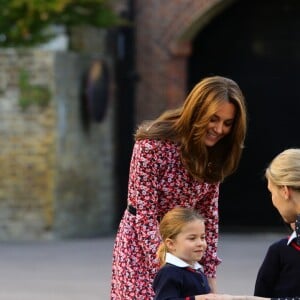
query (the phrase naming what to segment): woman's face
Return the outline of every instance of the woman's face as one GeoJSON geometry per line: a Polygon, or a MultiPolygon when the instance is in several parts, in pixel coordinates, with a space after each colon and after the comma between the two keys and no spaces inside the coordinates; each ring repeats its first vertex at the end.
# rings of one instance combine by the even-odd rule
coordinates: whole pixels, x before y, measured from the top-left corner
{"type": "Polygon", "coordinates": [[[295,208],[294,201],[293,201],[291,196],[290,195],[289,188],[285,186],[278,186],[274,184],[271,180],[268,180],[268,190],[270,191],[271,195],[272,202],[274,206],[278,211],[284,220],[285,222],[290,223],[294,222],[297,214],[295,208]]]}
{"type": "Polygon", "coordinates": [[[226,101],[220,104],[219,108],[216,112],[211,118],[209,123],[207,127],[206,134],[204,140],[206,146],[210,147],[214,146],[217,142],[230,132],[231,129],[233,124],[236,112],[236,110],[235,106],[231,103],[226,101]]]}

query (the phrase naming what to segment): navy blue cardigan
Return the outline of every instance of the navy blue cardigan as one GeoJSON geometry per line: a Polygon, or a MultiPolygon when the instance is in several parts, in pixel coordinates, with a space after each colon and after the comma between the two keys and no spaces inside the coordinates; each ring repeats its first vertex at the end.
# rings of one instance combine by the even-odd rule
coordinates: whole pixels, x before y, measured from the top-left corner
{"type": "Polygon", "coordinates": [[[284,238],[272,244],[269,248],[262,264],[258,272],[255,285],[254,295],[264,297],[278,298],[295,297],[300,296],[300,247],[293,241],[291,245],[287,245],[288,238],[284,238]]]}
{"type": "Polygon", "coordinates": [[[153,288],[155,292],[155,300],[166,300],[164,299],[173,300],[194,300],[196,295],[206,294],[210,292],[210,288],[206,277],[203,272],[197,272],[189,268],[183,268],[167,263],[159,270],[154,280],[153,284],[153,288]]]}

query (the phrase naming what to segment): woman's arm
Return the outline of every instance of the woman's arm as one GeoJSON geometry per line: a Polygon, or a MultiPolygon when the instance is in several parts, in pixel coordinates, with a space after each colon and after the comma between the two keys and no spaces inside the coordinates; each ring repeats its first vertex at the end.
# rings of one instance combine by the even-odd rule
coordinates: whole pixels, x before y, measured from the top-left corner
{"type": "Polygon", "coordinates": [[[207,278],[208,280],[209,285],[212,293],[216,293],[217,291],[217,287],[216,278],[207,278]]]}
{"type": "Polygon", "coordinates": [[[219,193],[219,184],[208,184],[206,194],[199,199],[197,204],[195,208],[205,219],[206,235],[207,247],[206,252],[201,262],[203,265],[205,273],[209,280],[215,279],[213,284],[211,287],[214,292],[216,292],[216,277],[217,267],[221,261],[218,257],[217,253],[219,222],[218,203],[219,193]]]}
{"type": "Polygon", "coordinates": [[[239,295],[221,294],[207,294],[205,295],[197,296],[196,300],[300,300],[300,296],[292,297],[270,298],[266,297],[262,297],[246,295],[239,295]]]}
{"type": "MultiPolygon", "coordinates": [[[[243,295],[238,295],[220,294],[207,294],[202,296],[200,297],[202,298],[196,298],[196,300],[272,300],[270,299],[275,300],[274,298],[269,298],[253,296],[243,295]]],[[[292,300],[300,300],[299,296],[298,298],[285,298],[283,299],[292,300]]],[[[280,299],[279,297],[278,300],[280,299]]]]}

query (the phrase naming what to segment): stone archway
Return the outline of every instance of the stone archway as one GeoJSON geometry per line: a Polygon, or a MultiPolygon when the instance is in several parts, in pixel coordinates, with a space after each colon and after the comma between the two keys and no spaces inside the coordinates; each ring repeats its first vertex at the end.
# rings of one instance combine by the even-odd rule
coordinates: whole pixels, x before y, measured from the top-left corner
{"type": "Polygon", "coordinates": [[[135,20],[136,28],[136,61],[137,69],[140,79],[137,89],[136,106],[136,122],[138,123],[145,119],[150,119],[154,118],[163,111],[168,108],[176,107],[181,104],[185,97],[187,92],[187,59],[191,53],[191,41],[194,35],[217,14],[233,2],[233,0],[192,0],[170,1],[149,1],[137,0],[135,20]]]}

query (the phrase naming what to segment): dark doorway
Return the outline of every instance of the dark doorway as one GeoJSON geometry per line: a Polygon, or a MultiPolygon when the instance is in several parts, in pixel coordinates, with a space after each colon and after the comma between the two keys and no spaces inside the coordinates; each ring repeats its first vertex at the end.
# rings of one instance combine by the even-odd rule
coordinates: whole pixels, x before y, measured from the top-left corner
{"type": "MultiPolygon", "coordinates": [[[[135,112],[134,108],[135,104],[135,91],[137,79],[137,75],[135,69],[135,33],[134,26],[125,26],[118,28],[114,35],[115,51],[115,76],[116,86],[115,91],[116,95],[115,112],[115,166],[116,188],[115,193],[116,197],[115,202],[116,211],[115,226],[117,228],[125,210],[127,205],[127,188],[130,162],[134,140],[133,136],[135,123],[135,112]]],[[[130,22],[134,23],[134,8],[133,1],[131,0],[128,3],[128,11],[122,12],[122,17],[130,22]]]]}
{"type": "Polygon", "coordinates": [[[300,0],[244,0],[235,2],[229,8],[217,17],[197,35],[193,42],[193,53],[189,61],[189,89],[203,77],[211,75],[220,75],[227,76],[238,82],[246,98],[249,116],[249,127],[243,155],[238,171],[230,177],[221,185],[220,196],[220,225],[233,226],[241,228],[253,227],[266,228],[282,226],[281,218],[273,206],[263,178],[264,169],[274,156],[283,150],[290,147],[300,147],[299,124],[300,101],[298,91],[300,84],[300,0]]]}

